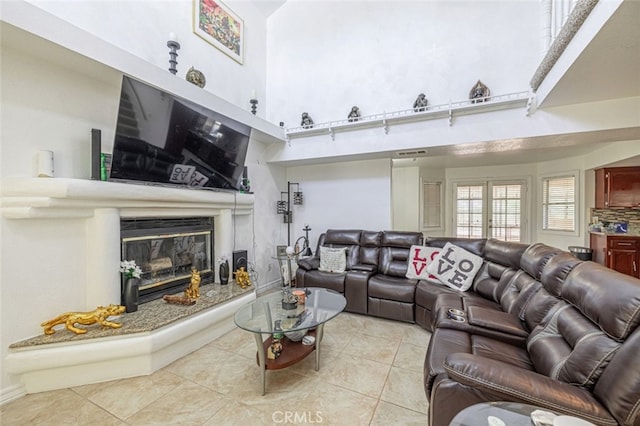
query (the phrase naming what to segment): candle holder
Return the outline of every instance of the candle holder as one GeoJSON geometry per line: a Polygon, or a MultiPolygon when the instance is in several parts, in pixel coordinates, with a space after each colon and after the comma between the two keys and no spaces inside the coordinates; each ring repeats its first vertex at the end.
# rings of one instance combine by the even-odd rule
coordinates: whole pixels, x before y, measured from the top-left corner
{"type": "Polygon", "coordinates": [[[175,75],[177,72],[176,64],[177,66],[177,61],[176,59],[178,55],[177,50],[179,50],[180,46],[179,42],[173,40],[169,40],[167,43],[167,47],[169,47],[170,51],[169,53],[170,57],[169,63],[170,63],[169,71],[173,74],[175,75]]]}
{"type": "Polygon", "coordinates": [[[257,111],[257,107],[258,101],[257,99],[250,99],[251,109],[252,114],[256,115],[257,111]]]}

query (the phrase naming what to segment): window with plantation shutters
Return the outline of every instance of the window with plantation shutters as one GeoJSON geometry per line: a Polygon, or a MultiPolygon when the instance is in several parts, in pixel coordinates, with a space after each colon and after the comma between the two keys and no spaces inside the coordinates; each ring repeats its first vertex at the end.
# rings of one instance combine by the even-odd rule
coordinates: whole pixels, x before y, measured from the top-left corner
{"type": "Polygon", "coordinates": [[[576,175],[561,176],[547,177],[542,179],[542,230],[575,232],[576,228],[576,175]]]}
{"type": "Polygon", "coordinates": [[[423,229],[427,229],[442,228],[442,182],[423,182],[423,229]]]}
{"type": "Polygon", "coordinates": [[[456,236],[464,238],[482,238],[484,235],[484,222],[485,208],[484,204],[485,192],[485,185],[458,185],[456,189],[456,236]]]}
{"type": "Polygon", "coordinates": [[[490,226],[492,237],[503,241],[510,241],[517,242],[521,241],[521,228],[522,194],[523,184],[493,184],[492,186],[492,217],[490,226]]]}

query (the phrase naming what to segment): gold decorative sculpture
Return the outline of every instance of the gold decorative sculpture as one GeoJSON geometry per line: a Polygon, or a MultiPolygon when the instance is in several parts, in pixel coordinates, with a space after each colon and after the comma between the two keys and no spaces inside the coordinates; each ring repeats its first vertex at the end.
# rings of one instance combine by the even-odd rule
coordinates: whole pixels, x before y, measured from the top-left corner
{"type": "Polygon", "coordinates": [[[236,274],[236,278],[235,279],[237,284],[241,286],[242,289],[252,285],[249,274],[245,269],[244,267],[240,267],[235,273],[236,274]]]}
{"type": "Polygon", "coordinates": [[[125,312],[125,306],[111,304],[107,307],[99,306],[93,311],[87,312],[70,312],[64,313],[51,320],[42,323],[41,326],[44,327],[44,334],[51,335],[55,333],[54,327],[60,324],[64,324],[68,330],[77,334],[84,334],[88,330],[76,327],[75,326],[76,323],[84,325],[91,325],[97,323],[104,327],[116,328],[120,328],[123,324],[111,322],[107,320],[108,317],[121,314],[125,312]]]}
{"type": "Polygon", "coordinates": [[[199,271],[195,268],[196,267],[192,268],[190,285],[185,291],[184,293],[187,298],[194,299],[198,299],[200,296],[199,286],[200,286],[201,279],[199,271]]]}
{"type": "Polygon", "coordinates": [[[186,80],[197,86],[201,88],[204,88],[206,84],[206,79],[204,75],[201,71],[197,70],[192,66],[188,71],[186,75],[186,80]]]}

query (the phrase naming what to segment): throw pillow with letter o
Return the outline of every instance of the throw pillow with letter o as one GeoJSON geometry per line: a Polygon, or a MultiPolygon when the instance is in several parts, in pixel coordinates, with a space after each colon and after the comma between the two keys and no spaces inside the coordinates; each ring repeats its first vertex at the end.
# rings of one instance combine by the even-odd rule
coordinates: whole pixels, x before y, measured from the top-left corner
{"type": "Polygon", "coordinates": [[[436,276],[441,282],[449,287],[459,291],[466,291],[472,286],[474,278],[482,266],[483,259],[480,257],[460,247],[447,243],[443,248],[439,255],[427,267],[427,272],[436,276]]]}

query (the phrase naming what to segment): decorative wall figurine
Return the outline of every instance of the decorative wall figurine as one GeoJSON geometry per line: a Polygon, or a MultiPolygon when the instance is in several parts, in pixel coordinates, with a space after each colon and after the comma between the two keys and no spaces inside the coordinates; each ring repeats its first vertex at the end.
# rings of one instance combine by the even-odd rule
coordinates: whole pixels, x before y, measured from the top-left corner
{"type": "Polygon", "coordinates": [[[358,107],[357,106],[353,106],[351,109],[350,113],[348,115],[348,121],[351,122],[358,121],[361,115],[360,116],[360,111],[358,107]]]}
{"type": "Polygon", "coordinates": [[[426,110],[427,109],[428,101],[425,94],[424,93],[420,93],[414,102],[413,107],[414,111],[417,112],[421,112],[426,110]]]}
{"type": "Polygon", "coordinates": [[[191,272],[191,278],[189,287],[184,291],[185,297],[192,299],[198,299],[200,296],[199,288],[201,280],[200,272],[194,267],[191,272]]]}
{"type": "Polygon", "coordinates": [[[91,325],[96,323],[104,327],[116,328],[120,328],[122,324],[111,322],[106,319],[111,316],[119,315],[125,312],[125,306],[111,304],[107,307],[99,306],[93,311],[87,312],[68,312],[60,315],[51,320],[43,322],[41,325],[44,329],[44,334],[51,335],[55,333],[54,326],[64,324],[67,329],[72,332],[78,334],[83,334],[88,333],[86,329],[74,327],[76,323],[84,325],[91,325]]]}
{"type": "Polygon", "coordinates": [[[301,126],[307,128],[312,128],[314,123],[312,119],[307,112],[303,112],[302,115],[301,126]]]}
{"type": "Polygon", "coordinates": [[[469,94],[469,98],[471,101],[471,103],[475,103],[484,102],[488,100],[490,95],[490,89],[479,80],[478,80],[475,86],[471,90],[469,94]]]}
{"type": "Polygon", "coordinates": [[[204,88],[206,84],[206,80],[204,74],[200,71],[193,68],[195,67],[190,67],[186,75],[186,79],[187,81],[200,87],[200,88],[204,88]]]}

